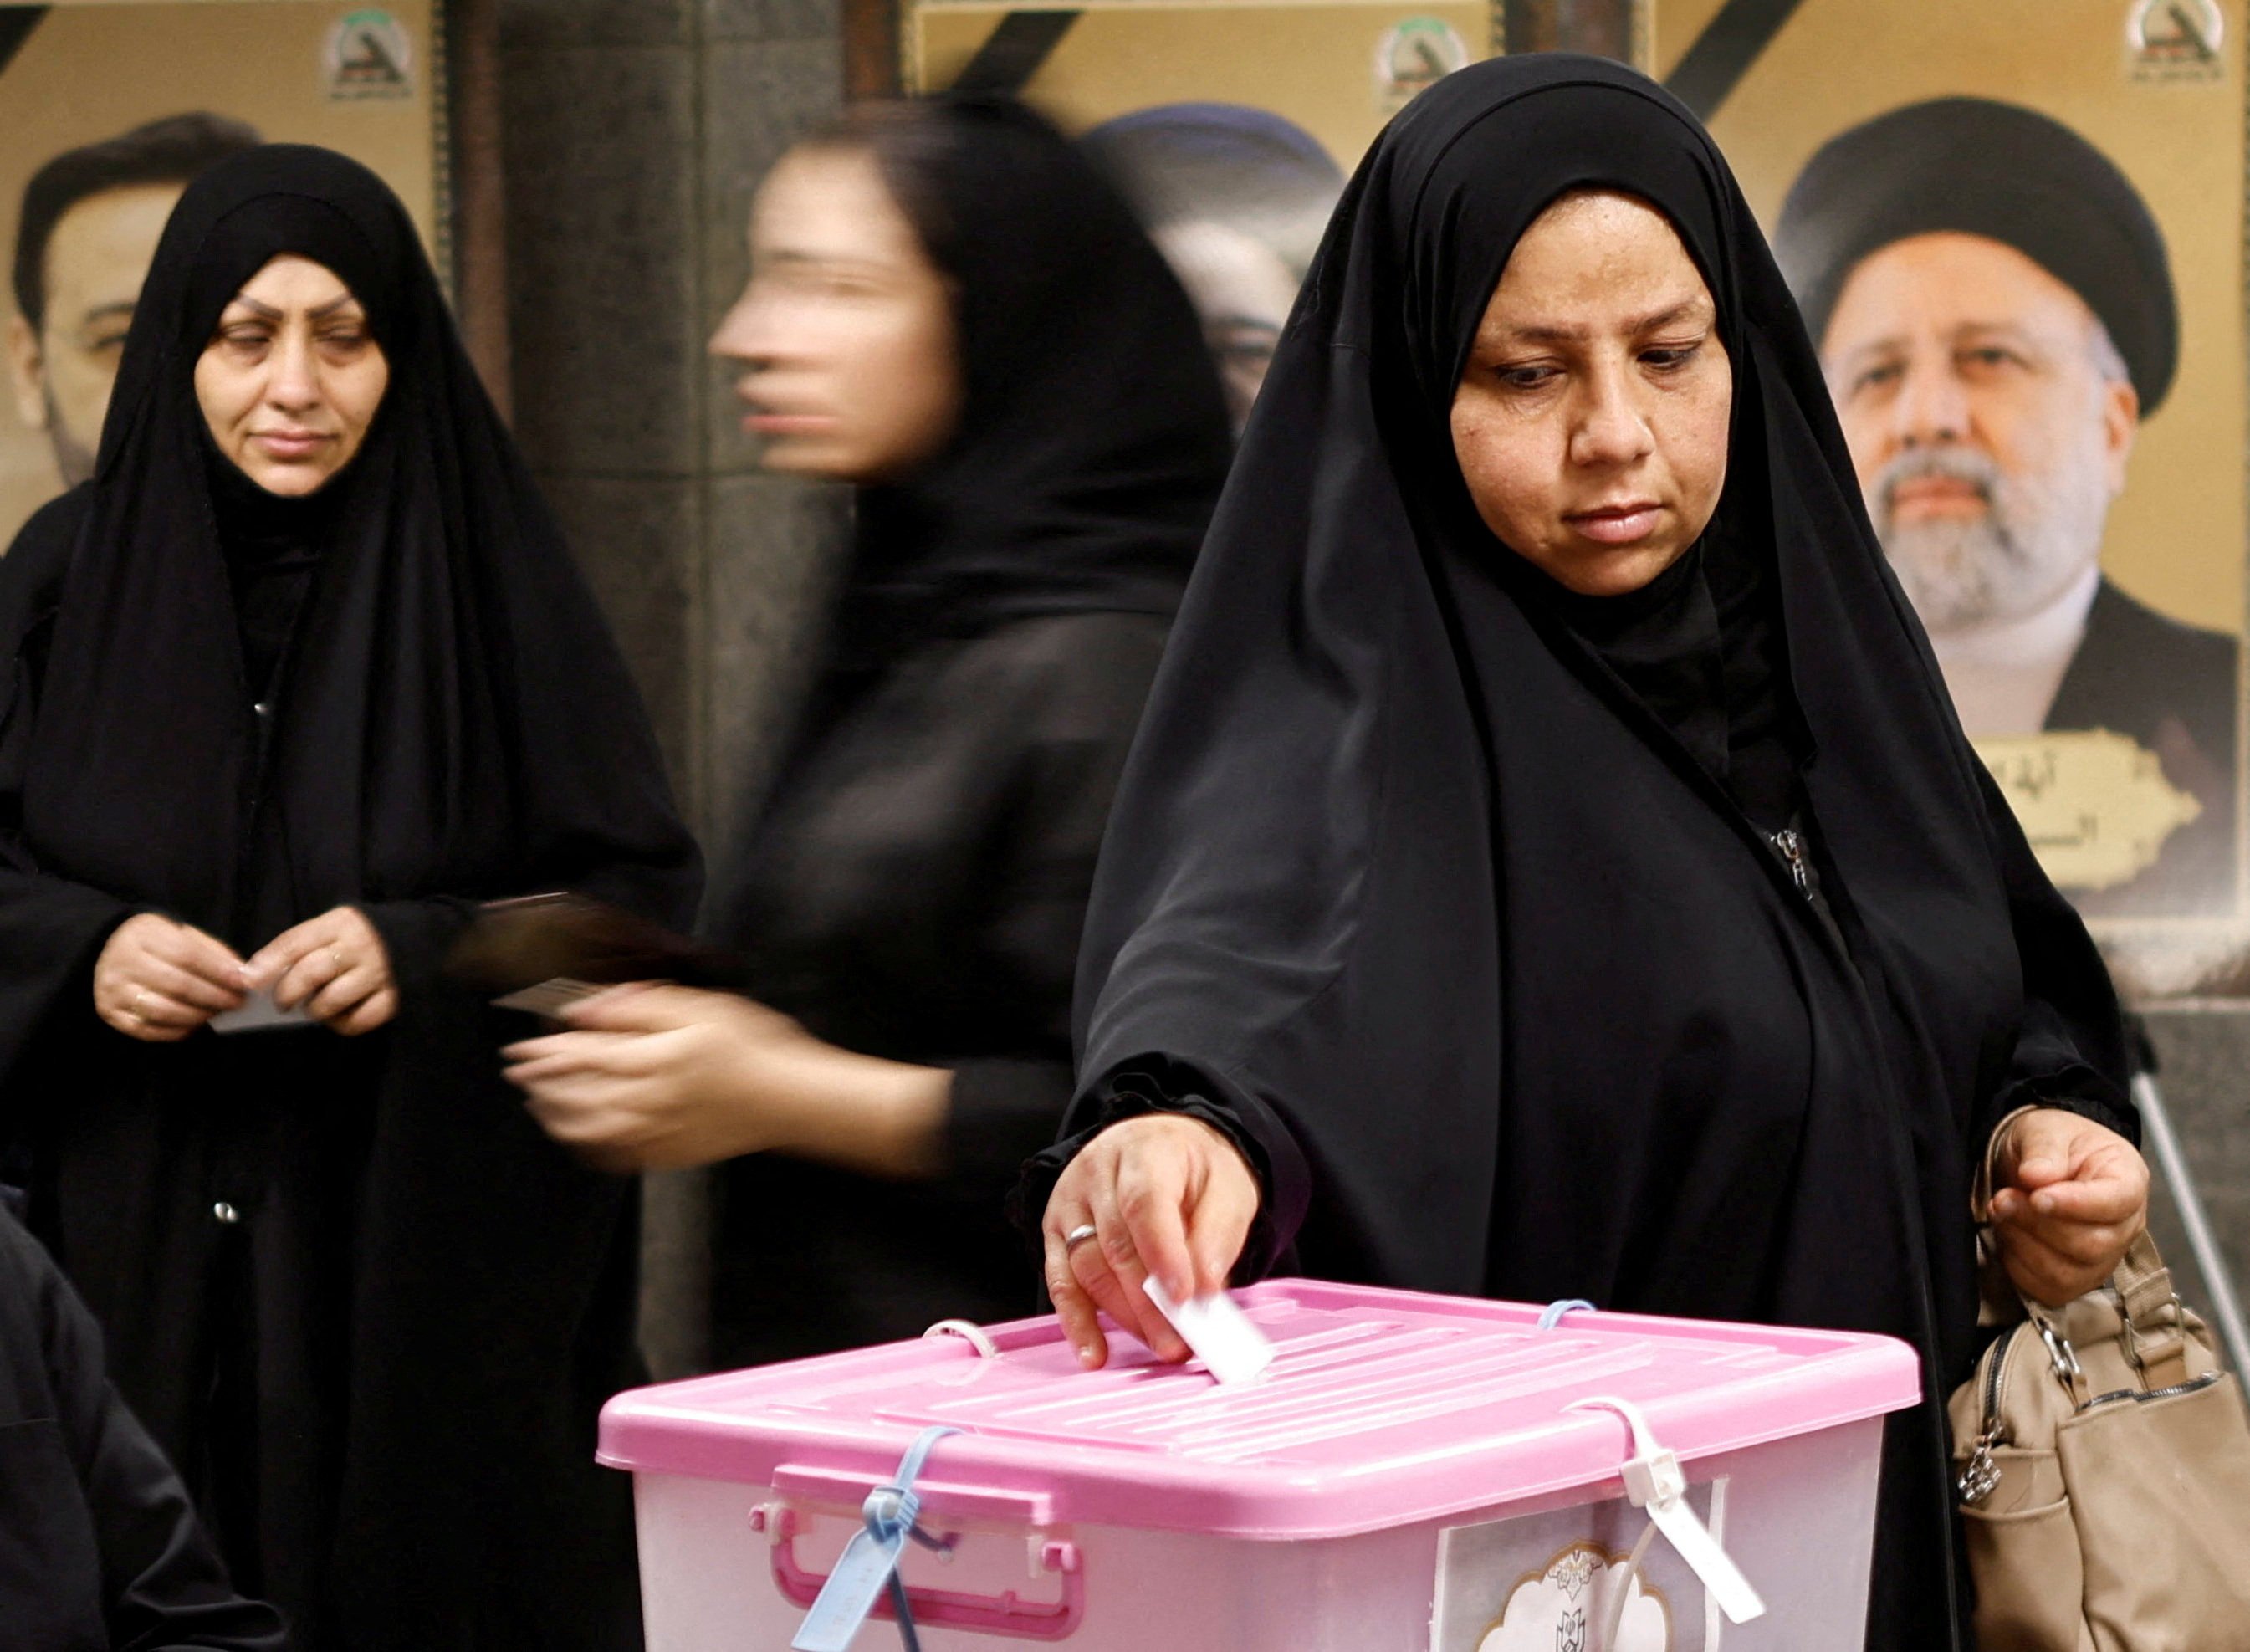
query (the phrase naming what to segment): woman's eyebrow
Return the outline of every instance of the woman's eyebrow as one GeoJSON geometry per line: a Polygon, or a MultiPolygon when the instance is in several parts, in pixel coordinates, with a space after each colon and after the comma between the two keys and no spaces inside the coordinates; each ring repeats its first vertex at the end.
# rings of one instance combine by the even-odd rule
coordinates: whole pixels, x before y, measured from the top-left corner
{"type": "MultiPolygon", "coordinates": [[[[1616,331],[1636,335],[1657,329],[1709,308],[1706,300],[1688,299],[1656,311],[1626,320],[1616,331]]],[[[1556,323],[1513,327],[1505,335],[1511,341],[1549,342],[1580,342],[1593,335],[1594,328],[1556,323]]]]}
{"type": "Polygon", "coordinates": [[[753,259],[757,267],[831,270],[873,276],[887,274],[891,267],[880,260],[815,248],[781,246],[764,250],[753,259]]]}
{"type": "MultiPolygon", "coordinates": [[[[238,293],[231,303],[252,311],[258,318],[277,322],[286,318],[284,311],[238,293]]],[[[333,316],[346,308],[358,304],[355,295],[348,291],[307,312],[314,320],[324,320],[333,316]]]]}

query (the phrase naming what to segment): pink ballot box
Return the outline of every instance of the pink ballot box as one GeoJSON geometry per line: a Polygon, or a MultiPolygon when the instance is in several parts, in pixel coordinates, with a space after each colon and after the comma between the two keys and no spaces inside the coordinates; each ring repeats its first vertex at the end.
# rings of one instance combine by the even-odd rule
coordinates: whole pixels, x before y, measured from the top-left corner
{"type": "Polygon", "coordinates": [[[1223,1386],[1197,1363],[1163,1367],[1121,1337],[1108,1369],[1087,1373],[1048,1317],[639,1390],[612,1400],[601,1422],[601,1460],[633,1475],[650,1652],[898,1648],[897,1585],[925,1652],[990,1652],[1012,1640],[1095,1652],[1839,1652],[1861,1644],[1883,1414],[1918,1400],[1918,1358],[1890,1338],[1574,1311],[1297,1281],[1273,1281],[1235,1294],[1278,1352],[1256,1381],[1223,1386]]]}

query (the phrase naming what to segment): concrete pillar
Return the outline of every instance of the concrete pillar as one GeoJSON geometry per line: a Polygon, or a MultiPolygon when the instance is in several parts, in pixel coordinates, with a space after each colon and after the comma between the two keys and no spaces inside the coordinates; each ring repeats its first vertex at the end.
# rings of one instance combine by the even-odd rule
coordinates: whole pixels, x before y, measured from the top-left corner
{"type": "MultiPolygon", "coordinates": [[[[727,374],[706,356],[703,341],[744,280],[746,211],[756,181],[791,139],[833,113],[841,97],[842,54],[836,0],[500,0],[500,42],[511,374],[517,432],[638,675],[682,801],[708,847],[724,845],[732,804],[770,745],[773,707],[787,692],[841,535],[839,501],[825,491],[760,475],[738,425],[727,374]]],[[[643,1341],[660,1375],[697,1368],[705,1349],[707,1216],[703,1178],[649,1178],[643,1341]]]]}

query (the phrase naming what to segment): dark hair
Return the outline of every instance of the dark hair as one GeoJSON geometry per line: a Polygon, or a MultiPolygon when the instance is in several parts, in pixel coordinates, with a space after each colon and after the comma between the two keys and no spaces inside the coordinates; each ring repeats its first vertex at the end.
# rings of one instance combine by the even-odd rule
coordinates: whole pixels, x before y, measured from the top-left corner
{"type": "Polygon", "coordinates": [[[17,228],[12,273],[14,295],[20,313],[35,329],[42,325],[47,296],[45,260],[50,238],[58,222],[79,202],[110,190],[149,184],[186,183],[214,162],[260,144],[260,133],[245,122],[208,112],[196,110],[151,121],[119,135],[59,153],[39,168],[26,185],[17,228]]]}

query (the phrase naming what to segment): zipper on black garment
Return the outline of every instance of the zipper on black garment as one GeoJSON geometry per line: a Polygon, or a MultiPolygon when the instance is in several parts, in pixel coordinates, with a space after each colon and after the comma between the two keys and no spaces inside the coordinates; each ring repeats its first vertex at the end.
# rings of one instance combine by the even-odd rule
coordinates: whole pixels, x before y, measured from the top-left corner
{"type": "Polygon", "coordinates": [[[1803,834],[1792,826],[1768,834],[1768,840],[1788,868],[1791,880],[1798,893],[1810,901],[1813,894],[1809,854],[1803,834]]]}

